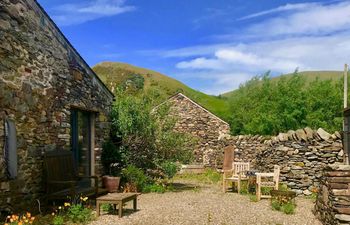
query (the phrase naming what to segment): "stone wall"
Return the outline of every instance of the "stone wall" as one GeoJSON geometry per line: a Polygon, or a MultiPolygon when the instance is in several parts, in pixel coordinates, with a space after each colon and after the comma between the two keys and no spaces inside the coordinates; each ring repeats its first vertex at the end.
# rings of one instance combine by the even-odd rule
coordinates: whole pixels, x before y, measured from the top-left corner
{"type": "Polygon", "coordinates": [[[322,170],[328,165],[335,163],[340,163],[344,162],[344,155],[341,138],[341,136],[338,131],[331,135],[322,129],[316,131],[309,128],[292,131],[285,133],[281,133],[274,137],[253,136],[249,135],[243,136],[225,136],[222,140],[227,145],[233,145],[235,148],[235,161],[242,161],[251,162],[254,169],[263,172],[273,171],[273,166],[277,165],[281,166],[281,181],[288,185],[288,187],[300,194],[309,195],[319,187],[319,181],[322,175],[322,170]]]}
{"type": "Polygon", "coordinates": [[[325,224],[329,225],[344,224],[350,224],[350,165],[333,165],[331,166],[327,166],[323,172],[321,180],[320,189],[316,202],[315,207],[315,213],[320,220],[325,224]]]}
{"type": "Polygon", "coordinates": [[[42,195],[43,188],[42,181],[42,154],[53,149],[70,149],[70,109],[75,108],[95,112],[95,131],[96,173],[100,172],[99,159],[99,153],[103,140],[107,137],[109,124],[107,118],[111,104],[113,100],[113,96],[66,39],[35,0],[1,0],[0,5],[0,160],[3,164],[4,134],[4,126],[3,121],[5,117],[10,117],[15,121],[17,132],[18,162],[18,178],[9,181],[5,174],[4,167],[0,166],[0,211],[15,206],[17,211],[23,207],[36,205],[35,199],[42,195]]]}
{"type": "Polygon", "coordinates": [[[230,130],[229,125],[224,121],[219,118],[181,93],[179,93],[169,99],[171,106],[170,114],[178,119],[175,128],[175,130],[193,135],[198,140],[194,150],[195,162],[207,166],[217,167],[217,163],[218,153],[224,148],[223,143],[219,140],[221,136],[229,134],[230,130]]]}

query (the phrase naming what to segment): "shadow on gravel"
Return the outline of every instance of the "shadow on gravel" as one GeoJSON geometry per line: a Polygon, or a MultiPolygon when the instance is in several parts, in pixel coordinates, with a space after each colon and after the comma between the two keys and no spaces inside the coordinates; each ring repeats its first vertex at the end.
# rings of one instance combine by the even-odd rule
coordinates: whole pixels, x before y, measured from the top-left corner
{"type": "Polygon", "coordinates": [[[176,183],[175,181],[172,185],[173,189],[172,192],[176,192],[191,191],[191,190],[194,191],[198,191],[202,188],[200,186],[192,184],[180,183],[176,183]]]}

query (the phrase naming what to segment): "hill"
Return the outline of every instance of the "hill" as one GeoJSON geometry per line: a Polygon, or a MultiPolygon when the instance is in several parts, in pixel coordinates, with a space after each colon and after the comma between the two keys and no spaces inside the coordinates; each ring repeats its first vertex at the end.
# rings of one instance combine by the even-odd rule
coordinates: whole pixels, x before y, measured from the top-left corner
{"type": "MultiPolygon", "coordinates": [[[[328,79],[334,80],[338,80],[342,78],[343,76],[343,72],[341,71],[302,71],[304,72],[299,72],[299,74],[306,78],[306,83],[309,83],[313,81],[317,78],[321,80],[330,80],[328,79]]],[[[271,80],[275,82],[278,82],[282,77],[286,77],[287,78],[292,76],[293,74],[291,73],[289,74],[287,74],[274,77],[271,80]]],[[[222,96],[229,98],[233,95],[234,95],[236,90],[235,90],[222,94],[222,96]]]]}
{"type": "Polygon", "coordinates": [[[103,82],[113,91],[114,87],[130,81],[135,82],[140,75],[143,79],[143,90],[146,91],[152,89],[157,90],[160,94],[159,102],[163,101],[169,97],[179,92],[181,92],[195,101],[216,115],[225,120],[227,120],[229,113],[229,106],[227,100],[216,96],[208,95],[193,89],[182,83],[170,77],[155,71],[123,63],[115,62],[103,62],[94,66],[93,69],[103,82]]]}

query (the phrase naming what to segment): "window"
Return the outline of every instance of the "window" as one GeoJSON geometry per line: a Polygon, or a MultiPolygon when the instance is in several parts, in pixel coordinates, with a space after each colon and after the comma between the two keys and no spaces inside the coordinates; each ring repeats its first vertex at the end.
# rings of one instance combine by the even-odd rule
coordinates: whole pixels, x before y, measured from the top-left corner
{"type": "Polygon", "coordinates": [[[73,155],[74,155],[75,165],[79,176],[87,176],[91,175],[91,134],[92,129],[91,124],[92,113],[85,111],[73,109],[71,112],[71,140],[73,155]]]}

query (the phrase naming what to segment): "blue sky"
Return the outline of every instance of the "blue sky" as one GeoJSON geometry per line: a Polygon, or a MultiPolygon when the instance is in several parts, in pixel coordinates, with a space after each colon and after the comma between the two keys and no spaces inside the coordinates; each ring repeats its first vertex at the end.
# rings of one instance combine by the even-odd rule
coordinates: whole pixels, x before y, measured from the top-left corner
{"type": "Polygon", "coordinates": [[[91,66],[103,61],[113,61],[124,62],[158,71],[179,80],[193,88],[209,94],[219,94],[237,88],[239,84],[258,74],[271,70],[273,75],[292,72],[299,67],[299,71],[310,70],[342,70],[343,64],[350,61],[350,1],[311,1],[257,0],[179,0],[173,1],[159,0],[38,0],[74,46],[91,66]]]}

